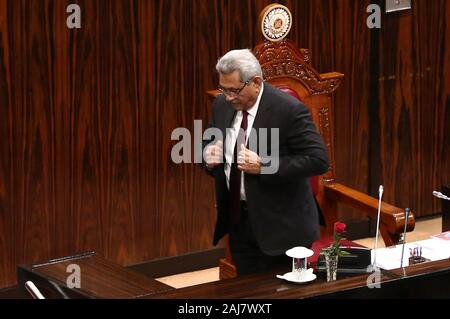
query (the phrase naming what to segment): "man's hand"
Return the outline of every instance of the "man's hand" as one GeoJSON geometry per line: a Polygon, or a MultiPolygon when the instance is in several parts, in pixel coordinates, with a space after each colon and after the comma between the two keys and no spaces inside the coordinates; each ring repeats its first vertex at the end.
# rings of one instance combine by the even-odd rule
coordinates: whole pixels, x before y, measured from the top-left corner
{"type": "Polygon", "coordinates": [[[223,161],[223,142],[219,140],[216,144],[212,145],[208,145],[205,149],[205,161],[207,165],[208,168],[212,168],[222,163],[223,161]]]}
{"type": "Polygon", "coordinates": [[[239,169],[244,172],[251,174],[260,174],[261,168],[261,159],[258,155],[258,154],[252,151],[251,151],[244,146],[244,144],[241,144],[241,149],[238,155],[238,159],[237,161],[238,165],[238,169],[239,169]]]}

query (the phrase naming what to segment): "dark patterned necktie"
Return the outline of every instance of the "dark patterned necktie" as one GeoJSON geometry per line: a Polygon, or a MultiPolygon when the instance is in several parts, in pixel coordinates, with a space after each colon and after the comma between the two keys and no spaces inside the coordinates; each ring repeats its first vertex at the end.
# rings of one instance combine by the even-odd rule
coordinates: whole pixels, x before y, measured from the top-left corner
{"type": "Polygon", "coordinates": [[[245,145],[247,125],[248,125],[248,115],[247,111],[243,111],[243,116],[240,129],[238,135],[235,145],[234,150],[233,157],[233,161],[231,166],[229,183],[230,189],[230,213],[231,219],[234,224],[238,223],[240,219],[240,198],[241,180],[242,172],[238,169],[237,164],[237,155],[241,148],[241,144],[245,145]]]}

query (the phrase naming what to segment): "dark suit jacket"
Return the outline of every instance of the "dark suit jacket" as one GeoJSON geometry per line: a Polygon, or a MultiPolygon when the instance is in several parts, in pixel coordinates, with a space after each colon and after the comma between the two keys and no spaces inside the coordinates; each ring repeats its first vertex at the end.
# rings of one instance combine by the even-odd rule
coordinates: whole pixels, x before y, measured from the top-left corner
{"type": "MultiPolygon", "coordinates": [[[[279,168],[275,174],[265,175],[245,174],[245,189],[247,200],[249,218],[256,238],[262,251],[269,255],[282,255],[286,250],[296,246],[307,246],[319,237],[319,218],[308,177],[325,173],[330,168],[326,148],[321,137],[317,131],[307,107],[295,98],[264,82],[264,89],[253,126],[259,136],[258,128],[268,128],[267,148],[269,153],[272,151],[270,143],[271,139],[270,128],[279,128],[279,168]]],[[[213,241],[214,246],[227,233],[230,223],[228,208],[229,196],[223,164],[207,170],[215,179],[217,212],[218,216],[213,241]]],[[[226,135],[226,128],[230,128],[236,112],[221,93],[216,99],[213,106],[213,113],[208,127],[220,128],[225,139],[226,135]]],[[[205,146],[211,141],[203,141],[205,146]]],[[[254,150],[261,156],[258,149],[254,150]]]]}

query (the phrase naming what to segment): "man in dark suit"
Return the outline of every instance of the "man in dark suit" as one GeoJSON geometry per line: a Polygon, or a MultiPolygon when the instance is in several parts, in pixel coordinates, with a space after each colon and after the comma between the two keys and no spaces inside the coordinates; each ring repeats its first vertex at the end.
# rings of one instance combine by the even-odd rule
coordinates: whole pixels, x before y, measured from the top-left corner
{"type": "Polygon", "coordinates": [[[206,169],[215,179],[217,210],[218,216],[214,236],[214,246],[227,232],[229,236],[231,253],[239,275],[267,270],[282,263],[289,265],[290,259],[285,256],[285,251],[296,246],[309,247],[319,236],[319,218],[308,177],[325,173],[330,168],[325,145],[314,124],[308,109],[298,100],[263,81],[261,68],[259,62],[249,50],[234,50],[221,57],[216,66],[219,76],[219,89],[222,93],[215,100],[209,128],[217,128],[223,137],[215,136],[215,140],[204,141],[204,160],[206,169]],[[257,140],[253,148],[250,142],[257,140]]]}

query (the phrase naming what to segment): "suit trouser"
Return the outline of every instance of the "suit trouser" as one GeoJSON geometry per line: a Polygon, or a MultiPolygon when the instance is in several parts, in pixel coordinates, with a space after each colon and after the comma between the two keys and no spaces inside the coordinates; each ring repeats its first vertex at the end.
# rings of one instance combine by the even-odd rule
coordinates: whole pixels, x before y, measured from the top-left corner
{"type": "Polygon", "coordinates": [[[253,273],[266,271],[275,268],[285,266],[286,271],[290,271],[292,264],[292,259],[284,254],[277,256],[271,256],[264,254],[259,247],[250,223],[246,202],[241,201],[240,222],[232,226],[229,232],[230,244],[230,248],[233,260],[237,270],[238,275],[243,275],[253,273]]]}

